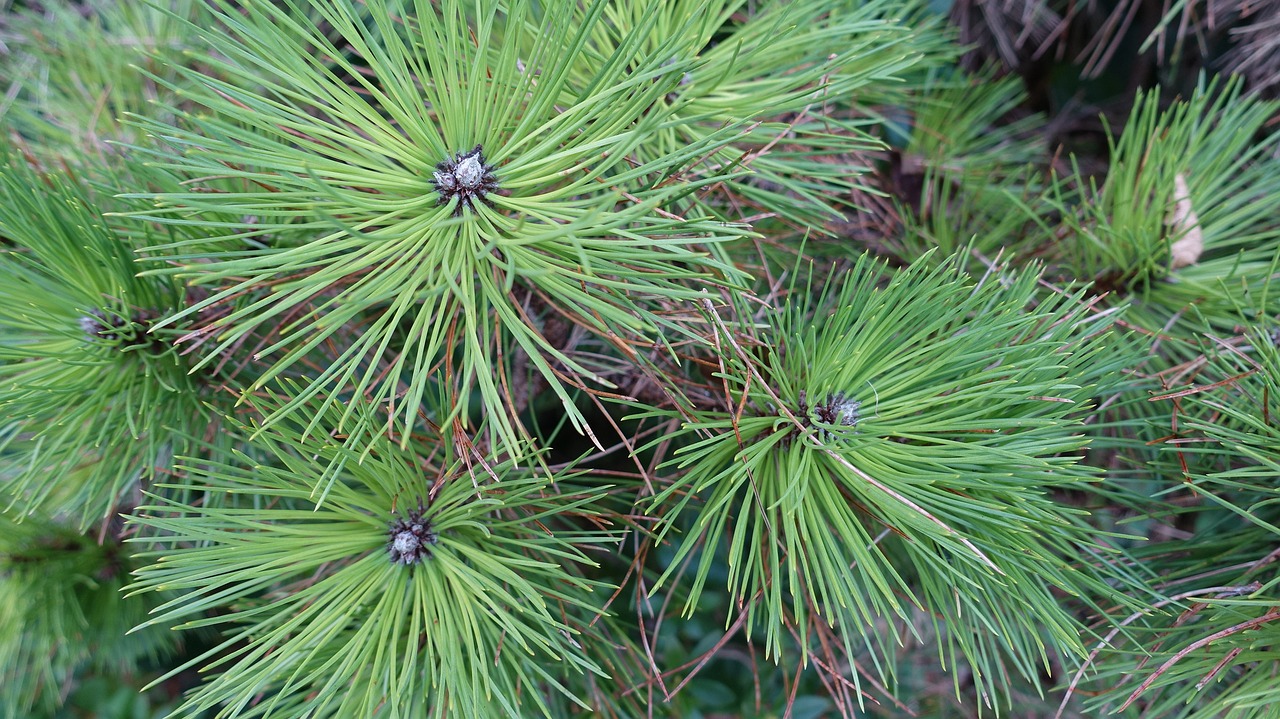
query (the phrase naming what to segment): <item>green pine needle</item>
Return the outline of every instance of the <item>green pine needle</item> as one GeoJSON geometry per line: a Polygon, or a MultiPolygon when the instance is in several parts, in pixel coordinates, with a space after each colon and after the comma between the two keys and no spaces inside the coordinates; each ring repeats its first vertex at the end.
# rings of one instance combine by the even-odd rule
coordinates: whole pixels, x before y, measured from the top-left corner
{"type": "MultiPolygon", "coordinates": [[[[1255,140],[1280,108],[1278,103],[1244,95],[1239,81],[1203,83],[1191,96],[1162,106],[1160,92],[1140,94],[1119,138],[1108,137],[1111,169],[1100,187],[1077,171],[1050,190],[1052,215],[1039,208],[1028,208],[1030,219],[1061,216],[1062,226],[1045,230],[1061,240],[1053,246],[1061,273],[1071,280],[1093,281],[1097,292],[1108,292],[1134,305],[1126,319],[1138,328],[1177,339],[1165,345],[1182,354],[1185,342],[1202,331],[1229,331],[1242,321],[1237,309],[1262,295],[1280,248],[1280,232],[1273,220],[1280,207],[1280,160],[1274,155],[1280,136],[1273,133],[1255,140]],[[1194,234],[1199,250],[1174,258],[1174,247],[1194,234]]],[[[1269,314],[1280,312],[1280,305],[1259,309],[1269,314]]]]}
{"type": "MultiPolygon", "coordinates": [[[[927,257],[892,275],[865,256],[808,302],[802,286],[756,332],[716,319],[725,356],[723,408],[696,412],[680,433],[676,478],[652,502],[663,513],[660,536],[668,539],[678,525],[691,527],[662,581],[668,582],[703,542],[728,544],[728,590],[746,613],[748,631],[763,631],[768,652],[777,658],[787,632],[796,632],[804,652],[817,625],[835,625],[851,657],[859,635],[881,667],[897,637],[886,631],[882,620],[908,617],[913,607],[925,609],[948,631],[942,660],[952,668],[966,660],[983,695],[1000,696],[1012,673],[1034,681],[1049,652],[1081,655],[1080,625],[1054,592],[1083,599],[1110,592],[1097,568],[1080,560],[1081,552],[1104,552],[1079,511],[1063,504],[1053,493],[1087,489],[1094,473],[1078,461],[1085,442],[1081,424],[1096,393],[1115,382],[1126,357],[1108,353],[1107,331],[1115,313],[1092,314],[1077,295],[1036,303],[1038,274],[995,269],[975,283],[954,259],[939,264],[927,257]],[[695,521],[682,523],[683,514],[697,509],[695,521]]],[[[686,613],[698,606],[714,553],[705,550],[693,568],[686,613]]]]}
{"type": "Polygon", "coordinates": [[[590,505],[598,495],[574,492],[565,476],[555,484],[543,473],[514,469],[509,462],[453,455],[453,439],[418,437],[415,445],[434,448],[422,458],[384,438],[372,442],[364,462],[330,435],[342,410],[328,409],[324,434],[304,440],[298,428],[283,424],[259,433],[259,462],[244,454],[230,461],[193,462],[185,468],[207,491],[196,505],[167,500],[141,509],[135,520],[163,547],[145,554],[156,563],[140,571],[134,591],[173,591],[178,597],[161,606],[145,626],[220,627],[225,641],[187,665],[220,672],[185,703],[176,716],[192,716],[221,705],[218,716],[507,717],[550,716],[547,694],[568,696],[584,708],[586,697],[572,697],[565,681],[573,675],[603,672],[591,655],[613,649],[589,646],[603,637],[586,627],[601,615],[609,588],[580,574],[579,568],[595,565],[582,551],[615,540],[609,532],[592,528],[590,505]],[[315,479],[334,463],[345,467],[318,508],[312,500],[315,479]]]}
{"type": "Polygon", "coordinates": [[[44,507],[78,517],[86,524],[110,514],[139,484],[171,469],[172,457],[187,446],[182,436],[203,436],[218,418],[206,403],[217,403],[221,379],[189,373],[191,363],[172,346],[179,331],[153,331],[159,322],[187,303],[185,289],[171,278],[136,278],[132,243],[109,226],[96,206],[102,200],[65,174],[37,172],[19,157],[0,157],[0,234],[13,242],[0,258],[0,404],[4,417],[0,438],[7,445],[5,503],[24,512],[44,507]]]}
{"type": "MultiPolygon", "coordinates": [[[[320,396],[322,410],[348,389],[392,406],[393,427],[410,427],[431,377],[444,373],[459,396],[452,415],[437,422],[472,417],[472,388],[493,437],[515,456],[526,452],[526,433],[511,414],[507,361],[522,351],[563,404],[574,427],[586,429],[570,392],[595,380],[591,372],[542,335],[526,297],[536,297],[546,310],[619,342],[651,339],[669,323],[653,304],[691,299],[700,285],[736,281],[738,271],[714,257],[714,245],[747,235],[748,228],[718,221],[697,205],[694,194],[738,170],[700,168],[710,155],[743,132],[742,123],[644,158],[637,149],[676,118],[661,101],[701,60],[676,51],[690,44],[679,34],[653,50],[618,36],[585,79],[573,74],[599,33],[614,34],[603,22],[604,1],[579,9],[576,3],[420,2],[404,8],[383,0],[359,5],[317,0],[302,8],[332,29],[328,37],[295,10],[262,4],[247,14],[225,5],[218,16],[225,28],[202,31],[213,52],[203,60],[219,77],[184,74],[196,87],[181,95],[201,108],[173,127],[140,120],[166,144],[152,152],[157,163],[191,177],[188,192],[148,196],[159,208],[140,216],[174,224],[205,211],[239,214],[245,219],[216,237],[161,249],[180,266],[152,271],[218,287],[211,297],[174,319],[182,319],[268,282],[273,291],[221,315],[205,332],[226,348],[262,326],[276,330],[275,342],[258,354],[272,365],[258,380],[258,388],[301,361],[315,347],[333,340],[341,346],[336,362],[310,375],[310,385],[268,425],[320,396]],[[439,175],[455,175],[467,155],[493,186],[469,195],[441,191],[439,175]],[[357,337],[338,336],[343,325],[364,315],[372,319],[357,337]]],[[[355,437],[373,430],[342,425],[355,437]]]]}
{"type": "Polygon", "coordinates": [[[135,563],[128,549],[119,542],[120,521],[114,521],[84,534],[44,515],[19,518],[5,513],[0,516],[0,717],[37,716],[36,711],[49,712],[62,703],[64,690],[78,671],[97,670],[118,675],[136,671],[140,665],[168,658],[177,644],[175,636],[156,628],[126,636],[130,628],[146,619],[148,611],[166,597],[124,598],[120,591],[135,563]]]}

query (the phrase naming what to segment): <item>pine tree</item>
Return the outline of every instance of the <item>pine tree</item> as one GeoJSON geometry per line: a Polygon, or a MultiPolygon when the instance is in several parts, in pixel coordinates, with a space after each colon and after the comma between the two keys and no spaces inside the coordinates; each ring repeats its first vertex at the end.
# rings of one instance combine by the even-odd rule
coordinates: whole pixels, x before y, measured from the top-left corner
{"type": "MultiPolygon", "coordinates": [[[[863,0],[363,0],[108,2],[21,4],[0,21],[0,127],[0,716],[332,717],[969,716],[1273,717],[1280,695],[1279,502],[1280,291],[1280,154],[1266,78],[1167,75],[1103,123],[1097,151],[1062,149],[1016,75],[1041,61],[1026,43],[1074,43],[1054,3],[1027,1],[1027,38],[1009,36],[1005,14],[976,27],[956,2],[962,34],[992,38],[1001,65],[979,66],[932,4],[863,0]]],[[[1080,50],[1083,78],[1099,73],[1122,42],[1110,24],[1080,50]]],[[[1143,51],[1162,59],[1174,8],[1143,51]]]]}

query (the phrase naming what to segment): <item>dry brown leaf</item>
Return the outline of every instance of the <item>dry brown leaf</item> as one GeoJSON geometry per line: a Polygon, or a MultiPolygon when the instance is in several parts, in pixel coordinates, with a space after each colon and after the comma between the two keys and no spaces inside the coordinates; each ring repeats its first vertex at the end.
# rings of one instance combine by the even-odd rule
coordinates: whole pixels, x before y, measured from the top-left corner
{"type": "Polygon", "coordinates": [[[1193,208],[1188,187],[1182,173],[1175,175],[1174,207],[1166,219],[1166,224],[1170,229],[1170,236],[1176,238],[1171,247],[1171,269],[1175,270],[1187,266],[1196,264],[1203,250],[1203,235],[1198,218],[1193,208]]]}

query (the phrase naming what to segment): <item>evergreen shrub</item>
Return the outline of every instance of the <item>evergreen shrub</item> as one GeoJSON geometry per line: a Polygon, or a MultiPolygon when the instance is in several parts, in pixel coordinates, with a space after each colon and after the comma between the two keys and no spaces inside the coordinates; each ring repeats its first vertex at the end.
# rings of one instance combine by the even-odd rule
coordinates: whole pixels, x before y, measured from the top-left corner
{"type": "MultiPolygon", "coordinates": [[[[1104,121],[1096,146],[1066,145],[1019,78],[1029,51],[988,18],[1005,64],[979,66],[938,10],[968,4],[877,0],[170,0],[6,3],[0,32],[0,536],[0,716],[373,718],[466,717],[1086,717],[1275,719],[1280,698],[1280,292],[1271,288],[1280,260],[1280,108],[1257,78],[1178,74],[1175,63],[1104,121]]],[[[1149,30],[1162,53],[1182,6],[1149,30]]],[[[1106,63],[1100,39],[1085,48],[1087,78],[1106,63]]],[[[1031,0],[1038,22],[1070,22],[1031,0]]]]}

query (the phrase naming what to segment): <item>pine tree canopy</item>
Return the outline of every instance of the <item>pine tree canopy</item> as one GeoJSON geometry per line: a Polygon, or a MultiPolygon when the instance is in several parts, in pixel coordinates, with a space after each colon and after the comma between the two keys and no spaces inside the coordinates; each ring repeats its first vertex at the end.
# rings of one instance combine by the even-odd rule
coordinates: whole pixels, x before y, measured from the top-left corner
{"type": "Polygon", "coordinates": [[[560,719],[747,718],[1280,719],[1280,286],[1280,3],[1028,0],[7,0],[0,20],[0,719],[560,719]]]}

